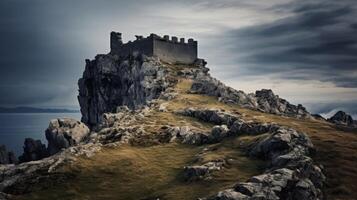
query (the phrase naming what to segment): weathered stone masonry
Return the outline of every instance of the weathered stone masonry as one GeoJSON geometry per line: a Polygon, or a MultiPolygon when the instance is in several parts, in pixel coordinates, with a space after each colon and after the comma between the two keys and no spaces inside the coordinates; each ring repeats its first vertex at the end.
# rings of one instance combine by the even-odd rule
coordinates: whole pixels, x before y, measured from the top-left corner
{"type": "Polygon", "coordinates": [[[188,39],[187,44],[184,38],[180,38],[179,41],[177,37],[173,36],[171,38],[167,35],[161,37],[155,34],[151,34],[145,38],[142,36],[136,36],[136,40],[132,42],[130,41],[124,44],[122,41],[122,34],[117,32],[111,32],[111,39],[110,44],[111,50],[111,54],[120,55],[118,56],[124,57],[136,51],[144,54],[148,56],[153,56],[157,57],[162,61],[172,63],[190,64],[194,63],[197,58],[197,42],[192,39],[188,39]]]}

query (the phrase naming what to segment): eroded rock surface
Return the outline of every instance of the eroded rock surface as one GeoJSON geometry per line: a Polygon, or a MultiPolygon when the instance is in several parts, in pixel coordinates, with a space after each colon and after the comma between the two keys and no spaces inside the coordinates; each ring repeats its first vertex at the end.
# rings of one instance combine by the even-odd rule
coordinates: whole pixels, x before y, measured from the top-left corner
{"type": "MultiPolygon", "coordinates": [[[[318,199],[323,199],[322,188],[325,178],[320,167],[315,164],[310,156],[315,151],[313,145],[307,135],[290,128],[273,124],[269,124],[254,122],[246,122],[238,117],[220,110],[203,110],[191,108],[180,112],[181,114],[185,114],[207,122],[218,122],[230,125],[225,127],[219,127],[215,126],[212,130],[211,135],[217,131],[225,134],[213,134],[220,137],[213,137],[221,140],[226,137],[243,134],[254,135],[262,135],[259,140],[248,146],[246,150],[248,155],[265,160],[269,162],[269,166],[265,173],[253,177],[246,182],[238,182],[235,187],[220,192],[216,195],[207,199],[221,200],[262,199],[269,199],[273,200],[284,199],[309,199],[313,200],[318,199]],[[218,116],[212,120],[210,116],[218,116]],[[222,119],[233,119],[234,117],[235,121],[227,120],[222,119]]],[[[213,165],[214,161],[200,165],[187,166],[184,171],[187,180],[192,180],[201,179],[207,176],[211,171],[223,167],[223,165],[213,165]]],[[[211,142],[213,140],[206,140],[211,142]]]]}
{"type": "Polygon", "coordinates": [[[99,55],[92,61],[87,60],[85,70],[82,78],[78,81],[79,89],[79,94],[78,99],[81,107],[82,121],[90,126],[95,125],[101,122],[101,117],[103,113],[112,112],[119,106],[125,105],[132,109],[145,105],[151,100],[159,97],[162,91],[172,84],[166,68],[156,59],[136,53],[125,59],[120,59],[114,55],[99,55]]]}
{"type": "Polygon", "coordinates": [[[62,149],[64,149],[74,145],[78,144],[83,141],[89,136],[90,130],[85,124],[74,119],[66,118],[58,119],[51,120],[49,126],[46,131],[46,138],[48,142],[48,152],[50,156],[58,152],[62,149]]]}
{"type": "Polygon", "coordinates": [[[35,140],[31,138],[26,138],[24,142],[24,148],[23,146],[24,152],[19,158],[20,162],[26,162],[39,160],[48,156],[48,152],[44,143],[43,145],[42,142],[39,140],[35,140]]]}
{"type": "Polygon", "coordinates": [[[101,144],[88,143],[86,144],[70,147],[64,150],[59,153],[49,157],[36,161],[26,162],[16,165],[0,165],[0,195],[4,194],[3,195],[5,199],[13,195],[18,195],[27,193],[31,192],[41,186],[41,184],[44,189],[50,185],[55,185],[58,183],[62,183],[72,176],[74,174],[67,173],[63,173],[57,170],[61,167],[65,165],[76,161],[78,156],[92,157],[92,156],[101,149],[101,144]]]}
{"type": "Polygon", "coordinates": [[[258,110],[263,112],[281,115],[302,118],[310,118],[311,116],[309,112],[301,105],[294,105],[274,94],[272,90],[266,89],[259,90],[254,93],[256,94],[247,94],[242,91],[234,89],[225,85],[221,82],[213,78],[208,75],[202,76],[194,81],[191,88],[191,93],[203,94],[218,97],[219,100],[226,103],[230,103],[237,104],[241,106],[246,108],[258,110]]]}
{"type": "Polygon", "coordinates": [[[196,165],[186,166],[184,168],[184,179],[187,181],[194,181],[202,179],[210,179],[210,173],[221,170],[224,166],[225,164],[225,160],[221,159],[216,159],[218,160],[213,160],[200,165],[196,165]]]}
{"type": "Polygon", "coordinates": [[[328,121],[337,125],[340,125],[350,127],[356,127],[357,129],[357,122],[353,119],[351,115],[349,115],[346,113],[342,111],[338,111],[337,113],[330,118],[329,117],[328,121]]]}

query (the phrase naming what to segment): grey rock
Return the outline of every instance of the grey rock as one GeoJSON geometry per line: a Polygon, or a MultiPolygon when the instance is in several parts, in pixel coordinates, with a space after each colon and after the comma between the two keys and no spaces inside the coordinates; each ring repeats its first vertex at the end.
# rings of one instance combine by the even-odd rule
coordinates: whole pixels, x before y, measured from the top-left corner
{"type": "Polygon", "coordinates": [[[0,192],[6,196],[15,195],[19,195],[23,194],[28,193],[36,189],[44,183],[48,185],[62,183],[68,178],[72,176],[72,174],[64,173],[62,172],[61,167],[76,161],[78,156],[85,156],[89,157],[93,155],[101,149],[101,145],[89,143],[71,147],[54,155],[40,160],[28,162],[21,163],[17,165],[0,165],[0,192]]]}
{"type": "Polygon", "coordinates": [[[168,77],[168,68],[164,67],[161,63],[153,58],[138,54],[134,54],[126,58],[120,59],[110,54],[106,55],[100,55],[96,56],[95,60],[90,61],[86,60],[86,68],[81,79],[78,80],[79,90],[79,94],[78,98],[81,109],[82,117],[82,121],[90,126],[94,126],[101,122],[103,113],[112,112],[119,106],[126,105],[131,109],[135,109],[143,105],[147,105],[149,101],[158,98],[169,86],[173,84],[173,80],[168,77]]]}
{"type": "Polygon", "coordinates": [[[340,125],[351,127],[357,127],[357,122],[356,124],[352,117],[346,113],[342,111],[338,111],[337,113],[327,120],[330,122],[335,124],[340,125]]]}
{"type": "Polygon", "coordinates": [[[58,119],[51,120],[49,126],[46,130],[46,138],[48,142],[48,152],[50,156],[58,152],[62,149],[68,148],[68,147],[76,145],[83,141],[89,136],[90,130],[85,124],[74,119],[66,118],[58,119]]]}
{"type": "Polygon", "coordinates": [[[301,105],[294,105],[274,94],[272,90],[266,89],[259,90],[254,94],[247,94],[242,91],[239,91],[225,85],[221,82],[207,75],[202,77],[198,79],[192,84],[191,91],[193,93],[203,94],[211,96],[216,96],[219,101],[226,103],[237,104],[243,107],[258,110],[263,112],[281,115],[300,118],[310,118],[311,116],[309,112],[301,105]]]}
{"type": "Polygon", "coordinates": [[[287,100],[279,98],[280,97],[276,95],[269,89],[264,89],[256,91],[255,96],[257,100],[258,104],[258,109],[264,112],[275,114],[282,114],[288,116],[300,118],[307,118],[311,117],[310,113],[307,112],[306,108],[299,104],[297,106],[289,103],[287,100]]]}
{"type": "Polygon", "coordinates": [[[211,135],[210,133],[209,138],[210,143],[214,143],[219,142],[224,138],[228,136],[228,132],[229,130],[227,126],[225,125],[217,125],[213,127],[211,131],[211,135]]]}
{"type": "Polygon", "coordinates": [[[3,164],[12,164],[17,163],[17,160],[15,154],[11,151],[7,151],[6,146],[4,145],[0,145],[0,165],[3,164]]]}
{"type": "Polygon", "coordinates": [[[207,179],[211,178],[209,176],[211,172],[220,170],[224,167],[225,161],[222,159],[216,159],[218,160],[213,160],[205,163],[201,165],[197,165],[189,166],[184,167],[184,177],[186,181],[194,181],[202,179],[207,179]]]}
{"type": "Polygon", "coordinates": [[[217,125],[221,125],[225,124],[229,127],[238,119],[236,115],[225,112],[223,110],[215,109],[202,109],[188,108],[178,112],[180,114],[187,116],[193,117],[199,119],[203,121],[212,123],[217,125]]]}
{"type": "Polygon", "coordinates": [[[246,122],[242,120],[238,119],[232,125],[229,130],[230,134],[241,135],[245,135],[243,134],[250,135],[257,135],[269,132],[275,131],[280,128],[278,125],[271,123],[262,123],[250,122],[246,122]]]}
{"type": "Polygon", "coordinates": [[[265,134],[259,140],[247,147],[247,151],[250,156],[258,157],[265,160],[270,161],[270,164],[264,173],[251,178],[246,182],[238,183],[231,189],[225,190],[207,199],[268,199],[272,200],[285,199],[297,200],[302,199],[314,200],[323,198],[322,189],[324,183],[326,179],[319,167],[315,165],[313,161],[309,155],[313,153],[314,149],[309,137],[305,134],[292,129],[274,124],[268,124],[253,122],[246,122],[238,118],[230,127],[229,134],[249,134],[254,135],[265,134]]]}
{"type": "Polygon", "coordinates": [[[208,135],[204,133],[202,133],[198,130],[193,129],[187,126],[182,126],[184,127],[163,127],[163,131],[161,134],[161,141],[165,142],[169,142],[178,141],[184,144],[199,145],[204,144],[208,142],[208,135]]]}
{"type": "Polygon", "coordinates": [[[293,150],[300,149],[303,153],[307,154],[313,151],[313,146],[309,138],[303,133],[301,133],[289,128],[282,127],[277,130],[273,132],[268,137],[263,139],[250,150],[250,155],[258,157],[262,157],[266,159],[272,159],[277,156],[285,154],[293,150]]]}
{"type": "Polygon", "coordinates": [[[24,146],[23,148],[24,152],[23,153],[19,158],[20,162],[26,162],[39,160],[48,156],[48,152],[45,145],[39,140],[35,140],[31,138],[26,138],[24,142],[24,146]]]}
{"type": "Polygon", "coordinates": [[[250,199],[249,197],[243,194],[232,189],[226,189],[228,190],[221,191],[215,196],[208,198],[208,200],[246,200],[250,199]]]}

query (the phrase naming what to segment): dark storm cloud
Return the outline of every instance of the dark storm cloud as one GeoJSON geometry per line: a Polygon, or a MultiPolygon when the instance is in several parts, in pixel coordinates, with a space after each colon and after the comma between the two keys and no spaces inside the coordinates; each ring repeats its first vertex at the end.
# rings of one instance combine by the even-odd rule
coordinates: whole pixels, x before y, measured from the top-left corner
{"type": "MultiPolygon", "coordinates": [[[[87,4],[76,2],[67,2],[62,4],[55,1],[12,1],[4,0],[0,2],[0,34],[0,92],[2,95],[0,101],[0,106],[8,106],[42,104],[51,101],[57,98],[61,99],[65,96],[72,95],[72,102],[62,102],[62,106],[75,103],[75,96],[69,91],[76,91],[76,83],[84,66],[84,58],[93,54],[84,44],[85,37],[80,37],[85,35],[85,30],[78,33],[77,31],[85,26],[90,21],[87,4]],[[84,17],[80,24],[76,23],[80,20],[80,17],[84,17]]],[[[100,10],[100,6],[91,8],[100,10]]]]}
{"type": "Polygon", "coordinates": [[[235,60],[243,67],[239,73],[246,75],[273,74],[281,78],[292,79],[313,80],[328,81],[342,87],[357,87],[357,36],[355,20],[357,17],[356,9],[351,1],[343,1],[335,3],[330,3],[326,1],[311,1],[315,3],[304,3],[281,5],[272,8],[279,12],[291,12],[291,16],[265,24],[256,25],[244,28],[228,31],[229,40],[228,47],[237,54],[238,59],[235,60]]]}

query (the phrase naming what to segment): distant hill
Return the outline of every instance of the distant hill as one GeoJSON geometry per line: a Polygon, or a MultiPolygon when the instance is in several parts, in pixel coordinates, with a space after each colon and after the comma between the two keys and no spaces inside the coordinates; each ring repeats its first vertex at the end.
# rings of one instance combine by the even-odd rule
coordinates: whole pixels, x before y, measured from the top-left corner
{"type": "Polygon", "coordinates": [[[79,112],[78,110],[62,109],[44,108],[26,107],[16,107],[10,108],[4,107],[0,107],[0,113],[75,113],[79,112]]]}

